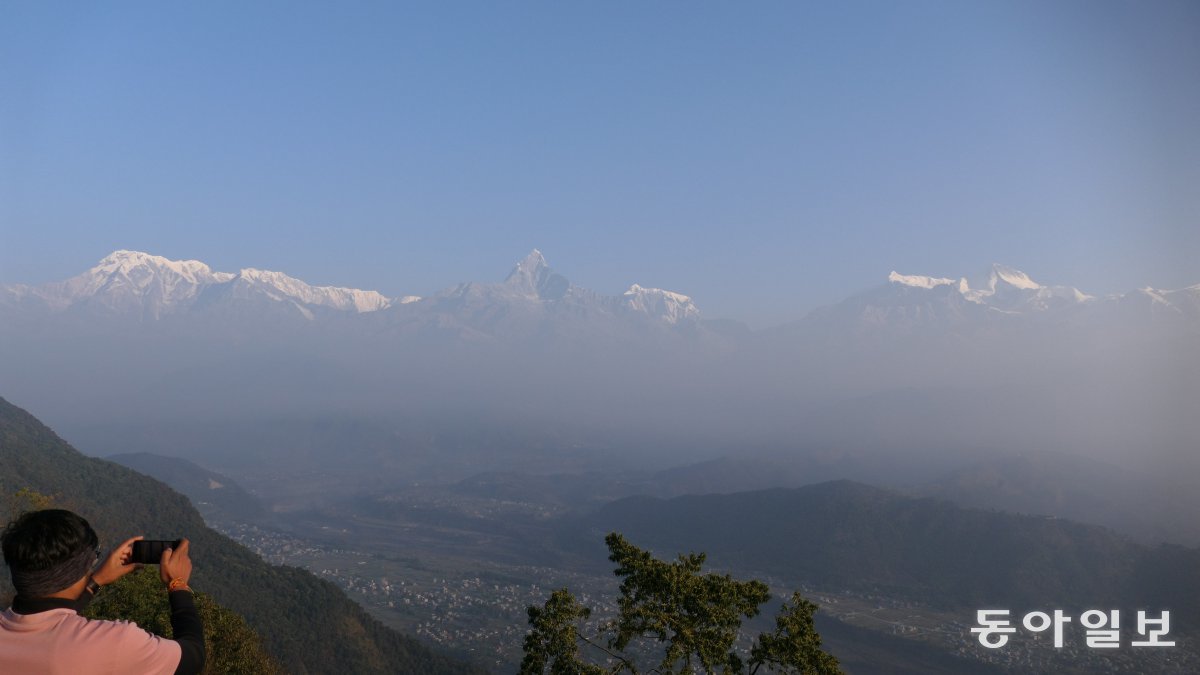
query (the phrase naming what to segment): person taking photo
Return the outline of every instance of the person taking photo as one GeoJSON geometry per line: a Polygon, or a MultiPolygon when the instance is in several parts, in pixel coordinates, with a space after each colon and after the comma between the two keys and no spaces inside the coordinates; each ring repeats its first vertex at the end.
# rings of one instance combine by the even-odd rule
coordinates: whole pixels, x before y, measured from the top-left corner
{"type": "Polygon", "coordinates": [[[143,537],[129,538],[109,554],[101,566],[93,571],[101,555],[97,534],[85,519],[67,510],[49,509],[25,513],[7,526],[0,538],[4,558],[17,594],[9,608],[0,613],[0,673],[61,675],[158,674],[195,675],[203,670],[205,659],[203,628],[188,582],[192,571],[188,540],[182,538],[175,549],[166,548],[159,563],[160,577],[166,587],[174,639],[158,637],[127,621],[90,620],[78,614],[102,587],[141,567],[132,561],[134,543],[143,537]]]}

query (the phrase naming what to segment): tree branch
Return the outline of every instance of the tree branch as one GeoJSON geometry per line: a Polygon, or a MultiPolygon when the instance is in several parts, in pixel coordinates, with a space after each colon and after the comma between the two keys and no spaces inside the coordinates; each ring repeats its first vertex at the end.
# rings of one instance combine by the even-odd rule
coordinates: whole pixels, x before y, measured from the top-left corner
{"type": "MultiPolygon", "coordinates": [[[[588,645],[600,650],[622,663],[634,675],[639,675],[633,663],[623,656],[610,650],[606,647],[595,642],[582,634],[578,634],[579,639],[588,645]]],[[[603,632],[596,635],[597,639],[603,632]]]]}

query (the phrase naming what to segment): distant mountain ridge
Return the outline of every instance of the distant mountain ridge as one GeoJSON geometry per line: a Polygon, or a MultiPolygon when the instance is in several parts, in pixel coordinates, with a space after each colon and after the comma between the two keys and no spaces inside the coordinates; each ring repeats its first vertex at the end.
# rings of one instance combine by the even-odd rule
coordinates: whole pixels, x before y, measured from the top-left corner
{"type": "Polygon", "coordinates": [[[182,458],[162,456],[150,453],[126,453],[109,456],[105,458],[163,482],[188,497],[209,523],[219,520],[232,520],[236,522],[247,522],[263,514],[263,506],[256,498],[227,476],[206,469],[182,458]]]}
{"type": "Polygon", "coordinates": [[[776,575],[790,582],[909,598],[942,607],[1031,606],[1081,607],[1094,604],[1159,606],[1177,611],[1180,631],[1196,631],[1195,613],[1200,607],[1200,549],[1171,546],[1145,547],[1105,529],[1064,520],[966,508],[935,499],[913,497],[851,481],[840,480],[793,488],[782,488],[727,494],[689,495],[667,499],[639,496],[616,500],[587,515],[564,522],[560,540],[579,550],[595,547],[596,534],[617,530],[639,545],[651,547],[662,556],[685,551],[706,551],[711,566],[776,575]]]}
{"type": "Polygon", "coordinates": [[[1195,517],[1200,511],[1200,497],[1183,475],[1171,482],[1167,477],[1147,475],[1081,457],[1042,453],[995,458],[957,469],[916,490],[918,494],[945,499],[965,506],[1022,513],[1050,515],[1087,523],[1102,524],[1143,542],[1172,541],[1191,546],[1200,545],[1200,524],[1195,517]]]}

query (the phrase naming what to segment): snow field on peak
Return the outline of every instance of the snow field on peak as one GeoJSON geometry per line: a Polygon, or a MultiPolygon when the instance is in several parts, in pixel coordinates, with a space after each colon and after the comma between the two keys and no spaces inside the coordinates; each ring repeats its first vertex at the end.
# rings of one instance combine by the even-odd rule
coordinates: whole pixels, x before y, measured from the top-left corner
{"type": "MultiPolygon", "coordinates": [[[[207,264],[194,260],[174,260],[142,252],[122,249],[112,252],[86,272],[64,282],[46,285],[55,306],[63,307],[93,297],[122,295],[127,298],[141,298],[153,306],[155,314],[196,298],[202,290],[240,281],[263,289],[272,300],[290,301],[302,309],[301,314],[311,318],[311,313],[300,304],[323,306],[360,313],[376,311],[390,306],[392,301],[376,291],[326,286],[313,286],[280,272],[247,268],[235,273],[213,271],[207,264]]],[[[417,296],[405,296],[397,301],[402,304],[418,300],[417,296]]]]}
{"type": "Polygon", "coordinates": [[[230,273],[214,272],[208,265],[196,260],[187,260],[173,261],[163,257],[130,250],[118,250],[108,255],[86,273],[93,276],[110,276],[118,273],[127,276],[140,269],[147,269],[151,271],[165,270],[179,276],[192,283],[206,283],[214,281],[221,282],[231,280],[235,275],[230,273]]]}
{"type": "Polygon", "coordinates": [[[1023,290],[1036,290],[1043,287],[1031,279],[1027,274],[1016,269],[997,264],[994,264],[992,270],[992,281],[991,285],[994,291],[996,281],[1002,281],[1010,285],[1023,290]]]}
{"type": "Polygon", "coordinates": [[[353,310],[359,313],[375,311],[389,307],[392,302],[379,292],[348,288],[325,286],[313,286],[280,272],[247,268],[240,271],[237,276],[242,279],[266,285],[289,297],[308,304],[332,307],[345,310],[353,310]]]}
{"type": "Polygon", "coordinates": [[[944,285],[953,285],[955,281],[948,278],[938,278],[916,275],[903,275],[893,270],[888,277],[888,281],[892,283],[908,286],[929,289],[944,285]]]}
{"type": "Polygon", "coordinates": [[[685,319],[699,317],[699,311],[689,296],[656,288],[646,288],[634,283],[622,296],[625,306],[629,309],[657,316],[669,324],[674,324],[685,319]]]}
{"type": "Polygon", "coordinates": [[[643,287],[635,283],[622,295],[627,296],[638,296],[642,295],[659,296],[672,301],[682,304],[689,304],[693,301],[690,296],[658,288],[643,287]]]}

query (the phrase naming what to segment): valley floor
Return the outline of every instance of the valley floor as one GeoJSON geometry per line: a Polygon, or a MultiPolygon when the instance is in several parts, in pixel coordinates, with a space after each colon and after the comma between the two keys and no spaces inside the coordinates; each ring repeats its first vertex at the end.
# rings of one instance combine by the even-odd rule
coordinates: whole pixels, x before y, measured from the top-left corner
{"type": "MultiPolygon", "coordinates": [[[[511,528],[487,527],[485,518],[475,527],[417,522],[412,519],[366,516],[337,508],[318,512],[294,513],[267,524],[219,522],[213,524],[272,563],[300,566],[334,582],[383,622],[449,653],[465,657],[500,673],[513,673],[520,660],[528,606],[543,603],[553,589],[566,587],[595,612],[593,624],[614,614],[617,585],[602,556],[594,560],[550,556],[539,562],[535,552],[521,551],[521,536],[511,528]]],[[[1200,672],[1200,657],[1185,649],[1100,651],[1084,647],[1082,637],[1057,650],[1046,639],[1014,639],[1005,650],[984,650],[969,631],[974,617],[886,597],[825,588],[811,588],[746,570],[719,570],[765,580],[780,598],[795,588],[821,607],[818,624],[828,647],[852,673],[887,672],[1061,672],[1065,673],[1200,672]]],[[[767,605],[763,616],[745,627],[754,631],[765,630],[774,609],[767,605]]]]}

